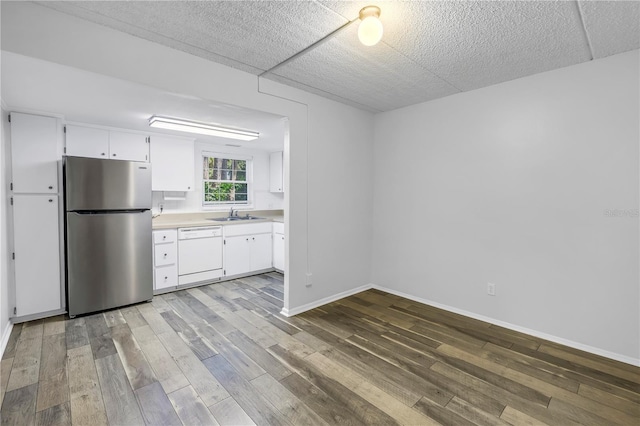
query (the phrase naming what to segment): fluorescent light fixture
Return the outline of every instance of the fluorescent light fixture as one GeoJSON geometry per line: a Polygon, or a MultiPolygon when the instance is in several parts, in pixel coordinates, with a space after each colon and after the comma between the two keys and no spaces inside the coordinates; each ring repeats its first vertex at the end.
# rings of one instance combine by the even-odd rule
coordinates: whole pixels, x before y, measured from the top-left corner
{"type": "Polygon", "coordinates": [[[211,124],[176,118],[159,116],[155,115],[149,118],[149,126],[159,128],[174,130],[192,133],[214,136],[225,138],[249,141],[259,138],[259,132],[230,128],[211,124]]]}

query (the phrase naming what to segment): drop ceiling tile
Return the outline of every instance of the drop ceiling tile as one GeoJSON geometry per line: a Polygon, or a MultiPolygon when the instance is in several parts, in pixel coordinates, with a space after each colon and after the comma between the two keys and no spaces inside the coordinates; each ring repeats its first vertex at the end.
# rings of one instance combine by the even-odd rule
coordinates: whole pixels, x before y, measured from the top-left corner
{"type": "MultiPolygon", "coordinates": [[[[397,26],[386,26],[383,41],[461,90],[469,90],[589,60],[590,55],[575,2],[519,1],[481,2],[402,2],[401,20],[397,20],[397,26]]],[[[391,15],[395,16],[397,12],[391,11],[391,15]]]]}
{"type": "Polygon", "coordinates": [[[340,15],[315,2],[263,1],[248,2],[239,1],[78,1],[42,2],[40,4],[152,41],[179,49],[221,63],[243,69],[256,74],[275,65],[315,42],[346,22],[340,15]]]}
{"type": "Polygon", "coordinates": [[[366,47],[360,44],[357,37],[357,26],[355,23],[335,37],[306,54],[276,70],[276,75],[332,95],[347,99],[358,104],[366,105],[377,111],[385,111],[456,93],[456,89],[413,62],[386,44],[380,43],[372,47],[366,47]]]}
{"type": "Polygon", "coordinates": [[[511,1],[359,1],[320,0],[307,1],[41,1],[42,5],[216,62],[256,74],[270,68],[310,45],[357,16],[360,8],[373,4],[380,7],[384,33],[382,41],[373,48],[363,47],[356,39],[358,21],[332,40],[281,68],[267,78],[370,111],[384,111],[591,60],[587,34],[596,58],[639,48],[639,2],[511,1]]]}
{"type": "Polygon", "coordinates": [[[599,58],[640,48],[640,4],[636,1],[580,1],[580,7],[587,32],[593,51],[594,58],[599,58]]]}

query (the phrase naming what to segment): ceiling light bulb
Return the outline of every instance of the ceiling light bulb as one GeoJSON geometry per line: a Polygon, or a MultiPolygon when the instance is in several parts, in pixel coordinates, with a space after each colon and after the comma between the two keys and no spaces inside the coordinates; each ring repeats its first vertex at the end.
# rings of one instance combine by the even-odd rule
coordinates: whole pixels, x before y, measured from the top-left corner
{"type": "Polygon", "coordinates": [[[379,19],[380,13],[380,9],[376,6],[368,6],[360,10],[360,16],[361,22],[358,29],[358,37],[362,44],[366,46],[372,46],[376,44],[381,40],[383,33],[383,26],[379,19]]]}

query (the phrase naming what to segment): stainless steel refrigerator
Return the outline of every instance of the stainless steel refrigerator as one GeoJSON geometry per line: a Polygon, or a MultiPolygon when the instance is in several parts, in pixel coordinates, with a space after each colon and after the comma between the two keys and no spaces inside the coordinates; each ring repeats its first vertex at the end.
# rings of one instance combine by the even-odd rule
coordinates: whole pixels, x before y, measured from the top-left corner
{"type": "Polygon", "coordinates": [[[82,314],[109,309],[152,299],[153,293],[151,187],[151,167],[150,163],[75,157],[66,157],[64,162],[65,232],[68,312],[71,317],[82,314]]]}

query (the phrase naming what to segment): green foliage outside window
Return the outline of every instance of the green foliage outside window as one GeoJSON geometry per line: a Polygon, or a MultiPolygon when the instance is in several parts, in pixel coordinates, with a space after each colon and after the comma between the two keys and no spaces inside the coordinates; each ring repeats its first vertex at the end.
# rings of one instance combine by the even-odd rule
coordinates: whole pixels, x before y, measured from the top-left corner
{"type": "Polygon", "coordinates": [[[248,196],[249,184],[247,180],[247,161],[228,158],[224,158],[203,156],[203,178],[204,204],[248,204],[248,196]]]}

